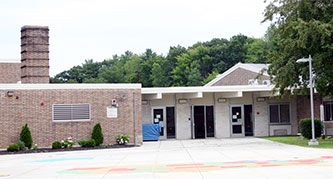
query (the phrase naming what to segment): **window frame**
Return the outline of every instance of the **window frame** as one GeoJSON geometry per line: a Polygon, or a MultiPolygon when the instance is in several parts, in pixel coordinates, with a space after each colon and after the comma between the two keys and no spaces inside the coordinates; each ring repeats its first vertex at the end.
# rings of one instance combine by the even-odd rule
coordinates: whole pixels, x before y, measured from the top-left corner
{"type": "Polygon", "coordinates": [[[332,111],[333,107],[332,108],[333,104],[333,101],[325,101],[323,102],[324,108],[324,122],[333,122],[333,109],[332,111]],[[327,111],[326,106],[327,104],[330,105],[330,116],[327,117],[326,115],[327,111]],[[330,120],[326,120],[326,118],[332,119],[330,120]]]}
{"type": "Polygon", "coordinates": [[[87,122],[91,121],[91,104],[87,103],[80,103],[78,104],[52,104],[52,122],[58,123],[61,122],[59,123],[66,122],[87,122]],[[73,112],[71,107],[71,115],[69,120],[55,120],[54,117],[54,106],[56,106],[57,105],[70,105],[72,107],[74,105],[88,105],[89,107],[89,119],[77,119],[73,120],[73,112]]]}
{"type": "Polygon", "coordinates": [[[290,125],[291,123],[292,118],[291,113],[291,107],[290,103],[270,103],[272,104],[268,104],[268,116],[269,124],[274,125],[290,125]],[[281,122],[281,113],[280,115],[281,110],[280,112],[281,107],[280,106],[283,105],[288,105],[289,107],[289,122],[281,122]],[[270,106],[274,106],[277,105],[278,107],[278,118],[279,122],[271,122],[271,117],[270,112],[271,114],[270,110],[270,106]]]}

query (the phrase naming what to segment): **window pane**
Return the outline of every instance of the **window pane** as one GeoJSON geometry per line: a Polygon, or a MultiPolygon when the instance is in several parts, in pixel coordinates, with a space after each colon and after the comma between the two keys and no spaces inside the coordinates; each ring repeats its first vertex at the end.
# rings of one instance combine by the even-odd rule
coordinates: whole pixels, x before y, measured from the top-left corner
{"type": "Polygon", "coordinates": [[[332,116],[331,112],[331,110],[332,112],[331,107],[333,107],[333,105],[329,104],[331,103],[327,103],[324,105],[324,109],[325,113],[324,111],[325,117],[325,121],[330,121],[331,119],[331,114],[332,116]]]}
{"type": "Polygon", "coordinates": [[[278,123],[279,121],[278,106],[279,105],[271,105],[269,106],[270,118],[270,123],[278,123]]]}
{"type": "Polygon", "coordinates": [[[329,116],[331,122],[333,119],[333,103],[330,103],[330,108],[331,106],[330,111],[330,118],[329,116]]]}
{"type": "Polygon", "coordinates": [[[241,134],[242,132],[242,125],[234,125],[233,124],[232,129],[233,134],[241,134]]]}
{"type": "Polygon", "coordinates": [[[289,123],[290,121],[290,117],[289,104],[281,104],[280,107],[280,119],[281,123],[289,123]]]}
{"type": "Polygon", "coordinates": [[[213,106],[206,106],[206,127],[207,137],[214,137],[214,110],[213,106]]]}
{"type": "Polygon", "coordinates": [[[175,138],[175,114],[174,110],[175,112],[175,107],[166,107],[166,113],[167,117],[166,115],[167,125],[167,136],[168,140],[170,138],[175,138]]]}

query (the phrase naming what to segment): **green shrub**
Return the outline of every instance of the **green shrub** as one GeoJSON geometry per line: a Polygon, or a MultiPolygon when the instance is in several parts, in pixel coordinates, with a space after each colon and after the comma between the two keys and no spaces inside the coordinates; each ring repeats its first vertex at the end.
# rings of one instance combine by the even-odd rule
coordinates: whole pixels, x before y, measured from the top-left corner
{"type": "Polygon", "coordinates": [[[68,137],[68,138],[61,141],[63,147],[66,148],[72,148],[72,147],[75,143],[75,141],[74,143],[72,137],[68,137]]]}
{"type": "Polygon", "coordinates": [[[25,143],[23,141],[19,140],[15,142],[17,143],[16,144],[19,146],[19,150],[23,150],[25,147],[25,143]]]}
{"type": "Polygon", "coordinates": [[[85,147],[86,145],[86,140],[81,138],[82,139],[80,139],[77,141],[78,143],[81,147],[85,147]]]}
{"type": "Polygon", "coordinates": [[[128,143],[129,142],[129,138],[131,138],[127,135],[125,135],[121,134],[123,135],[118,135],[115,137],[116,141],[119,145],[124,145],[128,143]]]}
{"type": "Polygon", "coordinates": [[[62,146],[61,142],[57,141],[56,141],[52,143],[52,149],[57,149],[62,148],[62,146]]]}
{"type": "Polygon", "coordinates": [[[103,138],[102,129],[100,123],[98,123],[94,126],[92,134],[91,139],[94,139],[96,143],[96,146],[100,146],[98,145],[103,144],[104,136],[103,138]]]}
{"type": "Polygon", "coordinates": [[[24,145],[30,149],[32,146],[32,138],[31,133],[29,129],[27,124],[25,124],[22,128],[22,130],[20,134],[20,140],[26,144],[24,145]]]}
{"type": "Polygon", "coordinates": [[[38,150],[38,147],[36,143],[33,147],[32,145],[32,149],[34,150],[38,150]]]}
{"type": "MultiPolygon", "coordinates": [[[[306,119],[302,119],[299,123],[300,129],[300,133],[301,131],[302,136],[308,139],[312,139],[312,128],[311,119],[309,118],[304,118],[306,119]]],[[[315,124],[315,138],[320,137],[322,133],[323,127],[322,123],[319,119],[316,119],[314,120],[315,124]]]]}
{"type": "Polygon", "coordinates": [[[7,149],[7,151],[12,152],[14,152],[19,150],[19,145],[17,144],[11,144],[7,149]]]}
{"type": "Polygon", "coordinates": [[[96,143],[94,139],[89,139],[85,142],[85,146],[83,147],[92,147],[96,146],[96,143]]]}

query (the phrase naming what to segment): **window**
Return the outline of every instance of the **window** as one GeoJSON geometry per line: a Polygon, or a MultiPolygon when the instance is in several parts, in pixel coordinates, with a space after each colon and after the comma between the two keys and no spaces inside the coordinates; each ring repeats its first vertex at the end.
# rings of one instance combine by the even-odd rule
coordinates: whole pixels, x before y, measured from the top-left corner
{"type": "Polygon", "coordinates": [[[52,117],[54,122],[62,122],[81,121],[90,121],[90,104],[53,104],[52,109],[52,117]]]}
{"type": "Polygon", "coordinates": [[[269,106],[269,111],[270,123],[290,123],[290,108],[289,104],[272,104],[270,105],[269,106]]]}
{"type": "Polygon", "coordinates": [[[324,116],[325,114],[324,119],[326,121],[333,121],[333,103],[332,101],[330,102],[324,102],[324,116]]]}

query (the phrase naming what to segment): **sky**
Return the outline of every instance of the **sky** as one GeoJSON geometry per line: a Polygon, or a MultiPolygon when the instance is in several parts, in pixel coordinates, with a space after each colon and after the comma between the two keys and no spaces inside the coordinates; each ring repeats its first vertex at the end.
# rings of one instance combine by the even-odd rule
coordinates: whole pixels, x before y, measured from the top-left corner
{"type": "Polygon", "coordinates": [[[36,25],[49,26],[50,60],[50,75],[53,76],[76,65],[81,65],[87,58],[96,61],[102,61],[111,57],[116,54],[120,55],[128,50],[138,54],[144,53],[148,47],[158,54],[167,55],[170,46],[180,45],[186,47],[190,46],[199,41],[203,42],[216,38],[224,38],[228,39],[235,35],[241,34],[257,38],[263,37],[269,24],[261,23],[265,6],[264,0],[0,0],[0,59],[20,59],[20,28],[25,25],[36,25]]]}

